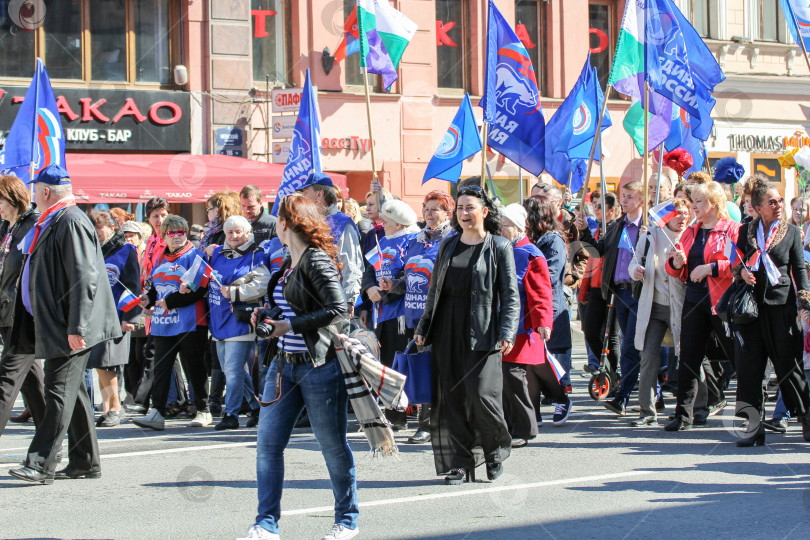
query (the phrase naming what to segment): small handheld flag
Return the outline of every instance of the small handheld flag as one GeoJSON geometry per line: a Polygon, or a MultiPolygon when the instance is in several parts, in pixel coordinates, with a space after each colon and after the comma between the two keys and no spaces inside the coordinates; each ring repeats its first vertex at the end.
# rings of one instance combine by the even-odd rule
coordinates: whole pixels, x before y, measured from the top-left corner
{"type": "Polygon", "coordinates": [[[130,291],[125,288],[117,304],[117,309],[123,312],[129,312],[140,304],[140,299],[136,296],[130,291]]]}
{"type": "Polygon", "coordinates": [[[648,213],[649,215],[650,221],[654,222],[658,227],[662,228],[677,215],[677,210],[671,201],[665,201],[649,209],[648,213]]]}
{"type": "Polygon", "coordinates": [[[558,382],[561,381],[562,377],[565,375],[566,371],[555,357],[551,353],[547,352],[547,356],[549,363],[553,370],[558,382]]]}
{"type": "Polygon", "coordinates": [[[211,279],[216,283],[220,284],[213,275],[213,268],[205,262],[199,255],[197,255],[192,265],[187,272],[185,272],[181,278],[181,281],[187,285],[192,291],[195,291],[202,287],[207,287],[211,279]]]}
{"type": "Polygon", "coordinates": [[[588,227],[592,236],[595,236],[600,227],[600,225],[597,219],[591,216],[587,216],[587,221],[588,227]]]}
{"type": "Polygon", "coordinates": [[[634,247],[631,242],[628,234],[627,233],[627,229],[624,229],[621,234],[620,239],[618,246],[620,249],[624,249],[628,250],[632,253],[635,253],[634,247]]]}
{"type": "Polygon", "coordinates": [[[804,251],[803,249],[803,254],[804,260],[806,264],[810,264],[810,251],[808,251],[805,249],[804,251]]]}
{"type": "Polygon", "coordinates": [[[365,256],[366,259],[373,268],[377,271],[381,271],[383,263],[383,256],[380,250],[379,245],[371,249],[365,256]]]}
{"type": "Polygon", "coordinates": [[[724,254],[729,261],[731,268],[742,262],[743,258],[743,254],[736,244],[729,238],[726,238],[724,250],[724,254]]]}

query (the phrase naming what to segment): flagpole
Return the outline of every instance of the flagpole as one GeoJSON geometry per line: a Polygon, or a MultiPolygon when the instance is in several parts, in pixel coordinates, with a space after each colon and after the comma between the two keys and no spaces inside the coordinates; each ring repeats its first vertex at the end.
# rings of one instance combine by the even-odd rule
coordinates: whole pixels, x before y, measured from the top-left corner
{"type": "MultiPolygon", "coordinates": [[[[597,143],[596,136],[595,136],[590,155],[586,176],[579,194],[580,198],[580,211],[581,213],[584,202],[584,196],[586,192],[589,181],[594,159],[597,143]]],[[[601,144],[601,128],[605,114],[606,114],[608,101],[612,88],[612,86],[608,85],[605,91],[603,103],[597,125],[596,132],[599,137],[599,144],[601,144]]],[[[600,147],[600,168],[603,167],[601,149],[600,147]]]]}
{"type": "Polygon", "coordinates": [[[643,176],[642,219],[642,224],[646,226],[648,222],[647,218],[648,204],[648,183],[649,179],[648,175],[649,171],[648,152],[649,130],[649,115],[650,103],[649,83],[645,79],[644,129],[644,144],[642,158],[643,156],[643,176]]]}
{"type": "Polygon", "coordinates": [[[519,191],[519,198],[522,204],[524,197],[524,191],[523,180],[522,169],[523,168],[518,165],[518,169],[519,191]]]}
{"type": "MultiPolygon", "coordinates": [[[[34,194],[34,189],[33,185],[34,181],[35,157],[35,148],[37,140],[38,116],[39,94],[39,81],[37,80],[35,84],[34,115],[31,146],[31,154],[30,175],[29,182],[31,189],[32,199],[34,194]]],[[[38,66],[38,57],[35,60],[35,72],[34,77],[37,78],[36,70],[38,66]]],[[[40,211],[44,211],[46,209],[40,209],[40,211]]],[[[64,166],[67,164],[61,164],[64,166]]]]}
{"type": "Polygon", "coordinates": [[[600,182],[602,218],[602,238],[605,237],[607,227],[606,212],[606,199],[607,189],[604,171],[604,157],[602,150],[601,131],[598,131],[596,135],[598,141],[600,160],[600,182]]]}
{"type": "Polygon", "coordinates": [[[659,158],[658,169],[657,174],[658,174],[656,190],[655,201],[655,205],[658,205],[660,201],[660,196],[661,178],[662,174],[663,158],[664,145],[663,141],[659,147],[659,158]]]}
{"type": "Polygon", "coordinates": [[[485,118],[482,122],[482,137],[483,141],[482,150],[481,180],[481,187],[485,189],[485,176],[488,170],[486,153],[487,149],[487,136],[488,126],[485,118]]]}
{"type": "MultiPolygon", "coordinates": [[[[369,135],[369,142],[372,166],[372,179],[377,179],[376,155],[375,152],[373,131],[370,104],[370,94],[368,82],[368,76],[367,67],[362,68],[363,77],[365,100],[366,105],[367,119],[369,135]]],[[[377,191],[375,194],[375,199],[377,207],[377,213],[381,213],[381,191],[377,191]]],[[[382,183],[378,181],[382,188],[382,183]]]]}

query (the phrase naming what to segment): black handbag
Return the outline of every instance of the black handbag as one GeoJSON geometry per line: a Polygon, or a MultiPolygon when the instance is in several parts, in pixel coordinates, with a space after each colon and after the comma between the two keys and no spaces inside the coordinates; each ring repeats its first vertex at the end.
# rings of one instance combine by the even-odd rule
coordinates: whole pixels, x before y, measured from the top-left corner
{"type": "Polygon", "coordinates": [[[734,324],[740,326],[744,326],[755,322],[758,317],[758,307],[755,296],[753,286],[745,283],[739,285],[730,305],[731,311],[731,318],[734,324]]]}
{"type": "Polygon", "coordinates": [[[732,322],[731,311],[731,305],[734,296],[737,292],[738,285],[739,281],[733,281],[720,298],[715,307],[715,312],[722,321],[728,324],[732,322]]]}

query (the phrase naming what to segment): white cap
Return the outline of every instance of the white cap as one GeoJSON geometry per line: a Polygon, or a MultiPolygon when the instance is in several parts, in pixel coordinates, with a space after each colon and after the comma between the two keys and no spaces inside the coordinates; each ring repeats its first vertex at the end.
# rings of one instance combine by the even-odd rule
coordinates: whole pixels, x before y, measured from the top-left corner
{"type": "Polygon", "coordinates": [[[523,206],[517,203],[513,203],[500,210],[501,215],[509,220],[520,232],[524,232],[526,227],[527,213],[523,206]]]}

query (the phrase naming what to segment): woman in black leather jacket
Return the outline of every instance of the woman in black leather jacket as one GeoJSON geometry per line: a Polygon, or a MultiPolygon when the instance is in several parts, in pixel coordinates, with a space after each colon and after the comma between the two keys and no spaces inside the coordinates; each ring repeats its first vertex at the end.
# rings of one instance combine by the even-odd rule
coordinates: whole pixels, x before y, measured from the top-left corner
{"type": "MultiPolygon", "coordinates": [[[[0,216],[3,220],[0,230],[0,289],[0,333],[6,350],[11,344],[11,334],[17,282],[22,269],[23,254],[17,247],[28,232],[35,224],[40,214],[30,208],[30,194],[24,183],[14,176],[1,176],[0,181],[0,216]]],[[[0,362],[0,433],[2,433],[9,419],[17,394],[21,391],[35,424],[40,424],[45,411],[44,394],[44,378],[42,366],[32,355],[4,353],[0,362]]]]}
{"type": "Polygon", "coordinates": [[[289,248],[289,255],[270,281],[267,291],[271,308],[279,308],[285,317],[267,321],[275,327],[270,337],[278,339],[277,354],[267,373],[262,399],[271,403],[261,410],[257,439],[258,515],[246,538],[263,538],[277,535],[284,473],[283,453],[300,414],[305,406],[314,433],[326,462],[335,496],[335,522],[330,533],[341,538],[350,538],[357,534],[358,503],[354,459],[346,438],[348,396],[342,372],[326,327],[347,315],[347,304],[338,272],[337,251],[330,229],[315,204],[298,193],[283,199],[279,206],[277,232],[280,241],[289,248]]]}
{"type": "Polygon", "coordinates": [[[500,236],[500,219],[492,201],[478,185],[459,190],[453,226],[459,234],[445,238],[440,246],[429,288],[424,312],[415,333],[417,344],[433,344],[433,407],[431,418],[432,443],[437,474],[446,475],[445,484],[461,484],[482,461],[486,462],[487,476],[492,481],[503,472],[502,462],[511,454],[511,439],[503,413],[502,396],[503,382],[501,364],[502,355],[509,353],[516,339],[520,307],[513,249],[509,241],[500,236]],[[484,456],[476,455],[473,448],[480,445],[484,456]]]}

